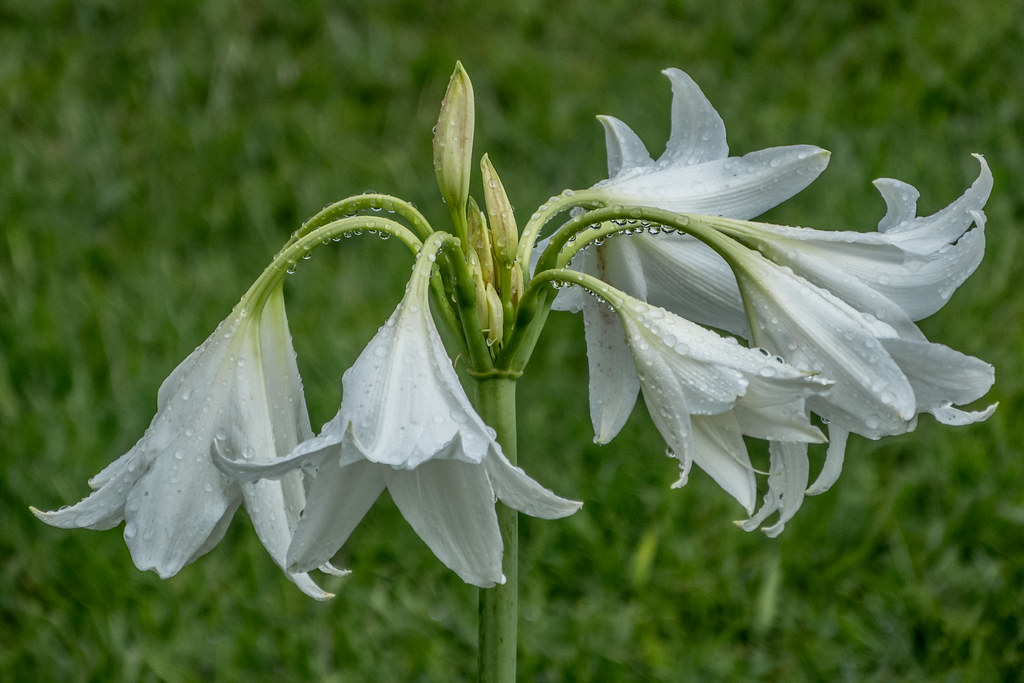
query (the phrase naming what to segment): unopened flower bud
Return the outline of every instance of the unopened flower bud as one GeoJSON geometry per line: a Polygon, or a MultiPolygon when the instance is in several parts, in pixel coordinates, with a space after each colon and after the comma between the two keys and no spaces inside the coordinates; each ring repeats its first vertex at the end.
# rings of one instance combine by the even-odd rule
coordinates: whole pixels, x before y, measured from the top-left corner
{"type": "Polygon", "coordinates": [[[469,191],[474,131],[474,99],[471,81],[459,61],[452,76],[442,104],[433,139],[433,157],[438,184],[443,198],[454,214],[464,212],[469,191]]]}
{"type": "Polygon", "coordinates": [[[522,269],[516,263],[511,270],[510,289],[509,296],[513,307],[517,307],[525,288],[524,278],[522,269]]]}
{"type": "Polygon", "coordinates": [[[487,294],[487,284],[484,279],[481,272],[480,263],[475,253],[471,251],[469,257],[469,269],[474,282],[475,296],[475,314],[481,329],[487,329],[489,324],[489,318],[487,294]]]}
{"type": "Polygon", "coordinates": [[[515,261],[519,236],[512,208],[499,177],[485,154],[481,161],[481,168],[487,212],[492,234],[492,243],[495,260],[500,267],[507,268],[515,261]]]}
{"type": "Polygon", "coordinates": [[[495,268],[489,232],[486,218],[472,197],[469,197],[467,211],[468,239],[471,250],[477,258],[483,277],[484,282],[489,283],[495,282],[495,268]]]}
{"type": "Polygon", "coordinates": [[[489,346],[495,343],[501,341],[503,334],[503,305],[500,297],[497,291],[491,283],[486,284],[486,297],[488,313],[488,321],[485,330],[487,343],[489,346]]]}

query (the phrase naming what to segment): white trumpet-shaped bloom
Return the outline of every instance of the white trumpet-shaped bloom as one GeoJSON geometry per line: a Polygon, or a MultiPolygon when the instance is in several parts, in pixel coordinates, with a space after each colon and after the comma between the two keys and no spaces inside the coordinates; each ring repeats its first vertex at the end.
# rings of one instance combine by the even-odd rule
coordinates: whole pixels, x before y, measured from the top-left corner
{"type": "MultiPolygon", "coordinates": [[[[737,157],[729,157],[724,122],[693,80],[679,69],[666,69],[673,91],[670,137],[664,152],[655,162],[638,136],[624,122],[609,116],[599,117],[606,130],[609,178],[595,185],[611,202],[651,206],[679,212],[727,216],[739,219],[752,218],[793,196],[815,179],[828,164],[828,151],[808,145],[776,147],[737,157]]],[[[688,236],[663,234],[656,238],[646,235],[611,239],[593,254],[581,253],[571,267],[598,277],[630,295],[662,305],[691,320],[740,333],[745,331],[744,319],[721,301],[738,301],[735,282],[721,258],[688,236]],[[657,257],[662,246],[669,250],[686,250],[687,256],[671,264],[673,281],[687,281],[687,288],[671,287],[659,293],[656,281],[650,288],[644,274],[647,268],[657,268],[657,257]],[[654,264],[641,250],[654,251],[654,264]]],[[[616,434],[634,406],[639,385],[631,370],[609,369],[625,367],[613,358],[628,355],[621,342],[622,328],[615,315],[601,314],[574,290],[563,290],[553,306],[561,310],[584,310],[591,375],[591,412],[597,442],[605,442],[616,434]],[[594,403],[595,389],[598,396],[616,396],[614,405],[594,403]]]]}
{"type": "Polygon", "coordinates": [[[685,485],[690,463],[695,462],[752,514],[756,499],[756,482],[743,437],[748,436],[776,441],[823,442],[825,437],[809,421],[804,401],[829,389],[829,382],[790,365],[764,351],[741,346],[735,339],[722,337],[658,307],[628,297],[617,307],[651,417],[680,464],[682,475],[676,486],[685,485]]]}
{"type": "MultiPolygon", "coordinates": [[[[166,578],[211,549],[220,540],[239,505],[243,502],[262,543],[282,569],[296,522],[306,500],[298,471],[276,480],[241,484],[219,472],[210,455],[263,463],[286,454],[312,434],[286,319],[281,287],[276,288],[261,311],[250,311],[241,303],[214,333],[175,369],[159,388],[157,412],[146,432],[134,447],[90,480],[93,493],[75,505],[50,512],[34,511],[41,520],[60,528],[108,529],[124,521],[124,537],[136,566],[166,578]]],[[[318,600],[330,597],[303,572],[285,572],[303,591],[318,600]]]]}
{"type": "MultiPolygon", "coordinates": [[[[927,340],[914,322],[938,311],[980,263],[984,250],[984,207],[992,187],[992,176],[982,156],[979,177],[961,197],[931,216],[916,216],[917,189],[891,178],[875,181],[888,209],[876,232],[827,231],[749,223],[745,221],[801,190],[823,170],[829,156],[821,149],[803,146],[776,148],[736,158],[728,157],[724,124],[695,84],[683,72],[667,70],[673,88],[672,133],[665,153],[655,162],[637,136],[619,120],[603,116],[607,136],[609,179],[594,187],[608,193],[608,201],[718,217],[710,220],[725,234],[757,251],[737,257],[744,273],[738,277],[723,255],[691,236],[671,231],[636,231],[630,236],[615,236],[576,255],[569,267],[594,275],[630,295],[696,323],[730,332],[785,358],[786,362],[835,383],[831,391],[807,398],[807,407],[829,420],[830,443],[823,470],[808,490],[807,442],[773,439],[768,492],[763,507],[743,527],[754,528],[776,510],[780,519],[765,531],[777,535],[800,506],[804,494],[826,491],[840,474],[847,435],[851,431],[874,438],[914,429],[917,415],[927,411],[946,424],[965,424],[987,418],[995,407],[972,413],[953,407],[981,398],[993,383],[993,370],[988,364],[927,340]]],[[[591,415],[597,442],[610,441],[628,418],[643,383],[632,362],[620,318],[574,288],[560,292],[553,307],[583,312],[590,369],[591,415]]],[[[652,415],[662,408],[648,397],[652,415]]]]}
{"type": "MultiPolygon", "coordinates": [[[[778,266],[757,253],[737,246],[733,257],[740,264],[736,272],[747,303],[757,322],[752,336],[756,343],[784,356],[792,365],[819,372],[836,383],[828,394],[809,398],[807,407],[829,421],[830,444],[823,469],[807,493],[817,494],[828,490],[841,473],[847,434],[853,432],[872,438],[911,431],[916,425],[917,414],[928,412],[944,424],[961,425],[989,418],[996,406],[972,413],[952,407],[979,399],[986,394],[995,379],[992,365],[922,338],[905,339],[895,327],[862,312],[782,266],[778,266]]],[[[806,486],[806,465],[799,466],[799,477],[791,465],[789,470],[777,472],[762,510],[744,528],[751,528],[775,509],[785,510],[777,491],[806,486]]],[[[773,470],[806,459],[806,447],[790,445],[773,450],[773,470]]],[[[801,496],[791,492],[789,508],[798,507],[801,496]]],[[[770,531],[778,533],[788,518],[785,514],[770,531]]]]}
{"type": "Polygon", "coordinates": [[[731,253],[738,266],[736,272],[744,298],[757,321],[753,336],[754,342],[779,354],[798,367],[818,372],[836,383],[829,395],[809,400],[811,409],[839,427],[872,438],[913,430],[918,413],[931,412],[942,422],[963,423],[988,416],[989,411],[971,415],[951,407],[983,397],[993,382],[993,369],[989,364],[927,340],[903,338],[892,325],[859,311],[825,289],[812,284],[785,266],[778,266],[756,252],[736,245],[731,253]]]}
{"type": "Polygon", "coordinates": [[[422,254],[402,302],[343,377],[343,401],[339,411],[318,436],[298,446],[289,457],[267,466],[239,463],[221,463],[240,477],[272,477],[301,466],[314,473],[304,510],[288,553],[288,566],[297,572],[324,564],[339,550],[381,492],[386,488],[405,518],[440,560],[467,582],[484,588],[504,581],[501,563],[503,549],[494,507],[495,499],[532,516],[553,520],[574,513],[582,504],[555,496],[509,462],[490,428],[480,419],[461,385],[430,314],[428,295],[428,269],[422,254]]]}

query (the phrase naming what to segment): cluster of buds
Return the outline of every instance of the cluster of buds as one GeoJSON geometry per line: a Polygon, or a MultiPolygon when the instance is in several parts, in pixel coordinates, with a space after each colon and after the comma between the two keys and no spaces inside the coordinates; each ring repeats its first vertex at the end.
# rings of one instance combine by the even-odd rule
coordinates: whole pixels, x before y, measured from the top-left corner
{"type": "Polygon", "coordinates": [[[524,289],[523,265],[517,259],[519,232],[512,207],[502,183],[486,153],[481,159],[480,168],[484,191],[484,212],[469,194],[473,160],[472,153],[474,130],[474,97],[471,83],[462,65],[458,64],[451,78],[441,109],[433,140],[434,165],[439,187],[450,212],[465,260],[473,279],[475,299],[474,306],[476,321],[488,347],[499,348],[513,322],[518,304],[524,289]]]}

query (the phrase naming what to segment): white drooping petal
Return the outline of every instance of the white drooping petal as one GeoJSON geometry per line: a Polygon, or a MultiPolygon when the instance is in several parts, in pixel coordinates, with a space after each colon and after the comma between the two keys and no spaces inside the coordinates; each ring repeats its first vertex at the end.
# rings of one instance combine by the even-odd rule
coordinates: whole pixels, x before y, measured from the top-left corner
{"type": "Polygon", "coordinates": [[[385,488],[388,468],[365,460],[343,466],[327,451],[318,460],[321,464],[317,469],[308,492],[307,503],[295,531],[291,545],[288,550],[286,566],[292,571],[308,571],[329,562],[346,541],[352,532],[385,488]]]}
{"type": "Polygon", "coordinates": [[[815,412],[847,429],[872,438],[909,431],[916,413],[914,392],[907,378],[879,340],[880,336],[896,338],[896,332],[888,326],[868,318],[825,290],[811,284],[788,269],[777,266],[755,252],[737,246],[735,255],[743,263],[737,274],[746,300],[757,318],[757,328],[753,333],[755,342],[782,356],[792,365],[816,372],[835,383],[827,395],[811,397],[808,404],[815,412]]]}
{"type": "MultiPolygon", "coordinates": [[[[961,353],[943,345],[915,340],[897,339],[881,339],[883,345],[903,371],[914,391],[917,412],[933,413],[942,421],[948,416],[952,416],[951,406],[969,403],[983,397],[994,383],[994,368],[984,361],[961,353]]],[[[985,420],[991,414],[993,407],[970,416],[974,417],[966,422],[985,420]]],[[[955,411],[966,416],[962,411],[955,411]]]]}
{"type": "Polygon", "coordinates": [[[583,505],[579,502],[568,500],[560,497],[543,487],[527,475],[522,469],[511,464],[501,452],[495,452],[483,462],[496,497],[508,506],[533,517],[544,519],[558,519],[571,515],[583,505]]]}
{"type": "Polygon", "coordinates": [[[765,519],[775,512],[779,512],[779,517],[774,525],[764,528],[765,535],[774,538],[780,534],[802,505],[809,474],[807,443],[772,441],[769,448],[770,464],[768,479],[769,489],[765,495],[761,508],[747,520],[739,523],[740,527],[747,531],[751,531],[761,526],[765,519]]]}
{"type": "MultiPolygon", "coordinates": [[[[584,296],[582,302],[589,371],[589,392],[590,412],[596,443],[606,443],[616,436],[632,412],[640,386],[618,315],[606,305],[590,296],[584,296]]],[[[588,249],[576,256],[581,268],[608,282],[621,283],[620,289],[641,299],[645,299],[646,287],[636,253],[627,241],[617,240],[618,244],[611,245],[605,250],[588,249]]]]}
{"type": "MultiPolygon", "coordinates": [[[[241,403],[250,406],[252,413],[248,419],[258,427],[252,430],[252,445],[243,449],[242,458],[257,463],[269,462],[286,455],[297,445],[313,436],[286,316],[282,291],[278,288],[270,297],[261,315],[259,340],[261,345],[251,356],[262,360],[261,375],[244,375],[263,382],[249,388],[241,381],[239,388],[242,396],[261,396],[261,390],[267,399],[241,403]]],[[[264,480],[242,484],[245,506],[258,536],[274,560],[303,592],[317,599],[326,599],[333,596],[321,590],[307,574],[288,572],[287,567],[287,552],[301,512],[305,505],[305,485],[300,471],[292,471],[276,480],[264,480]]]]}
{"type": "Polygon", "coordinates": [[[731,338],[725,338],[659,308],[627,297],[618,307],[651,418],[685,470],[692,460],[751,513],[756,495],[756,483],[743,440],[744,435],[817,442],[824,438],[810,423],[803,405],[806,399],[827,389],[826,383],[759,350],[744,348],[731,338]]]}
{"type": "Polygon", "coordinates": [[[589,370],[589,398],[591,419],[594,430],[594,442],[600,444],[607,443],[618,434],[632,412],[640,389],[640,385],[628,348],[624,342],[625,336],[619,317],[609,307],[589,298],[584,301],[584,328],[589,370]]]}
{"type": "Polygon", "coordinates": [[[433,460],[411,471],[390,470],[387,475],[389,490],[395,503],[407,521],[441,561],[468,583],[484,588],[505,582],[501,564],[502,544],[494,506],[494,496],[484,468],[468,463],[451,460],[433,460]]]}
{"type": "Polygon", "coordinates": [[[981,262],[985,248],[983,207],[991,187],[991,175],[983,159],[979,159],[982,168],[979,177],[963,196],[932,216],[919,218],[915,216],[917,191],[904,183],[897,190],[896,181],[878,182],[890,209],[881,225],[882,232],[827,231],[769,225],[738,225],[732,234],[778,263],[788,266],[813,283],[825,288],[857,309],[871,314],[895,327],[903,337],[923,337],[911,323],[937,312],[981,262]]]}
{"type": "Polygon", "coordinates": [[[887,215],[879,222],[878,231],[886,235],[908,252],[930,255],[945,246],[956,242],[977,219],[976,213],[982,210],[990,195],[993,184],[993,176],[983,156],[975,154],[980,166],[979,176],[963,195],[940,211],[925,217],[916,217],[916,203],[919,193],[915,188],[902,182],[890,179],[881,179],[874,182],[887,204],[887,215]]]}
{"type": "Polygon", "coordinates": [[[828,491],[840,476],[845,458],[845,450],[850,432],[836,425],[829,425],[828,430],[829,442],[825,461],[817,478],[806,490],[806,495],[819,495],[828,491]]]}
{"type": "MultiPolygon", "coordinates": [[[[689,436],[692,443],[692,460],[703,470],[727,493],[737,500],[749,514],[754,510],[757,486],[755,476],[739,426],[731,413],[712,415],[690,415],[692,431],[689,436]]],[[[654,418],[655,424],[666,423],[663,415],[661,420],[654,418]]]]}
{"type": "MultiPolygon", "coordinates": [[[[108,528],[125,520],[124,536],[136,567],[153,570],[165,579],[209,550],[222,538],[236,509],[244,501],[262,542],[281,567],[292,527],[303,504],[301,481],[296,478],[253,485],[240,483],[224,475],[213,462],[211,451],[219,452],[219,458],[268,461],[289,450],[310,434],[300,382],[291,349],[280,289],[270,292],[266,308],[253,314],[240,304],[216,331],[172,372],[159,388],[157,413],[143,437],[132,449],[91,480],[94,493],[76,505],[53,512],[36,512],[44,521],[62,527],[108,528]]],[[[288,575],[308,595],[321,599],[329,597],[305,575],[288,575]]]]}

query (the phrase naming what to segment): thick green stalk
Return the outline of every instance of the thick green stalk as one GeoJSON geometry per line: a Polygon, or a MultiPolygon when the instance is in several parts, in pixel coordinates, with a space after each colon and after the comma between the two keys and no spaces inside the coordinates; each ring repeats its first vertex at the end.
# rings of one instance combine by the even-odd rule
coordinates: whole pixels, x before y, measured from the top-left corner
{"type": "MultiPolygon", "coordinates": [[[[480,591],[479,608],[479,648],[478,661],[479,681],[489,683],[514,683],[516,675],[518,612],[517,600],[518,590],[518,547],[517,512],[498,502],[496,508],[498,522],[504,546],[503,569],[505,584],[480,591]]],[[[490,377],[477,381],[477,409],[486,424],[494,428],[505,455],[515,465],[517,458],[515,380],[507,377],[490,377]]]]}

